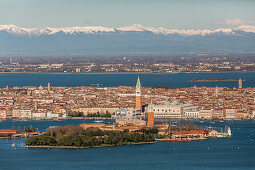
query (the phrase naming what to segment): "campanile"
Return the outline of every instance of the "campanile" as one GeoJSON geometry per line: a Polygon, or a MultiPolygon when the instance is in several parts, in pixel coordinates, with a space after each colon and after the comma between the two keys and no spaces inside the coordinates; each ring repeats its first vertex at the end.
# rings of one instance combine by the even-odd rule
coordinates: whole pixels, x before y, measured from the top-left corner
{"type": "Polygon", "coordinates": [[[142,113],[142,98],[141,83],[139,77],[138,75],[138,77],[136,87],[136,109],[139,109],[140,111],[140,119],[142,119],[141,115],[142,113]]]}

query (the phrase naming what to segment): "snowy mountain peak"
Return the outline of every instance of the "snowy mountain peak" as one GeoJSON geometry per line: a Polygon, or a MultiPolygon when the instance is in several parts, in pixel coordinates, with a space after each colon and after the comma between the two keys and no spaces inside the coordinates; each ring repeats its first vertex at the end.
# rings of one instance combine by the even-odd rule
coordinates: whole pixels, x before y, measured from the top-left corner
{"type": "Polygon", "coordinates": [[[41,28],[25,28],[14,25],[0,25],[0,31],[6,31],[10,33],[24,35],[39,35],[44,34],[48,35],[55,34],[59,32],[62,32],[68,34],[81,33],[90,34],[108,32],[113,32],[117,31],[128,32],[132,31],[135,32],[139,32],[146,31],[151,32],[157,34],[161,34],[166,35],[171,34],[192,35],[203,35],[219,33],[228,34],[235,34],[235,31],[239,31],[250,32],[255,33],[255,26],[251,25],[242,25],[232,29],[228,28],[221,28],[213,30],[203,29],[205,30],[196,30],[192,29],[186,30],[173,29],[169,29],[161,27],[157,28],[153,27],[144,26],[140,24],[134,24],[130,26],[128,26],[115,28],[98,26],[90,26],[78,27],[80,26],[70,27],[50,28],[50,27],[39,29],[41,28]]]}

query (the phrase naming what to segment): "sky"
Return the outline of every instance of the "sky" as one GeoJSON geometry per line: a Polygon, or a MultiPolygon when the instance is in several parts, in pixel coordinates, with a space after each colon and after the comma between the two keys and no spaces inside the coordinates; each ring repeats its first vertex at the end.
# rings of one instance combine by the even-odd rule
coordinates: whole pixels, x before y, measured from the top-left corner
{"type": "Polygon", "coordinates": [[[255,0],[0,0],[0,25],[7,25],[12,24],[23,27],[43,28],[48,27],[86,26],[94,26],[117,27],[128,26],[134,24],[139,24],[152,27],[163,27],[171,29],[205,29],[228,28],[232,28],[241,25],[255,25],[255,0]]]}

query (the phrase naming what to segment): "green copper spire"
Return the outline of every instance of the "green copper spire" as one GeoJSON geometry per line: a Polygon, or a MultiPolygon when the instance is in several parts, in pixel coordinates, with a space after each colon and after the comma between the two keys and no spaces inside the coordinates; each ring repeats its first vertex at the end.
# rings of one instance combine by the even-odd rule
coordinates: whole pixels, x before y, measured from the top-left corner
{"type": "Polygon", "coordinates": [[[136,86],[137,90],[139,88],[141,88],[141,83],[139,77],[138,75],[138,77],[136,86]]]}

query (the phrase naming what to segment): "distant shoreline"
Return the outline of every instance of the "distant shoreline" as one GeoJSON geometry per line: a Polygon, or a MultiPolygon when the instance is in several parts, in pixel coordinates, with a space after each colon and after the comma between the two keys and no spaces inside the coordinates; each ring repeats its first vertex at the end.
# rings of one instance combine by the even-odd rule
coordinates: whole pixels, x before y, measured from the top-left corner
{"type": "Polygon", "coordinates": [[[108,147],[121,146],[136,145],[151,144],[153,144],[157,142],[157,141],[153,142],[148,142],[130,143],[123,145],[101,145],[97,146],[85,147],[69,146],[57,146],[41,145],[24,145],[25,148],[52,148],[67,149],[82,149],[95,148],[108,147]]]}
{"type": "Polygon", "coordinates": [[[153,74],[158,75],[175,74],[180,74],[178,73],[186,74],[203,73],[254,73],[255,71],[228,71],[224,72],[177,72],[161,73],[145,72],[82,72],[78,73],[74,72],[0,72],[0,74],[153,74]]]}
{"type": "MultiPolygon", "coordinates": [[[[224,79],[212,78],[210,79],[193,79],[190,81],[197,82],[205,82],[218,81],[239,81],[239,79],[224,79]]],[[[247,80],[243,80],[241,81],[245,81],[247,80]]]]}

